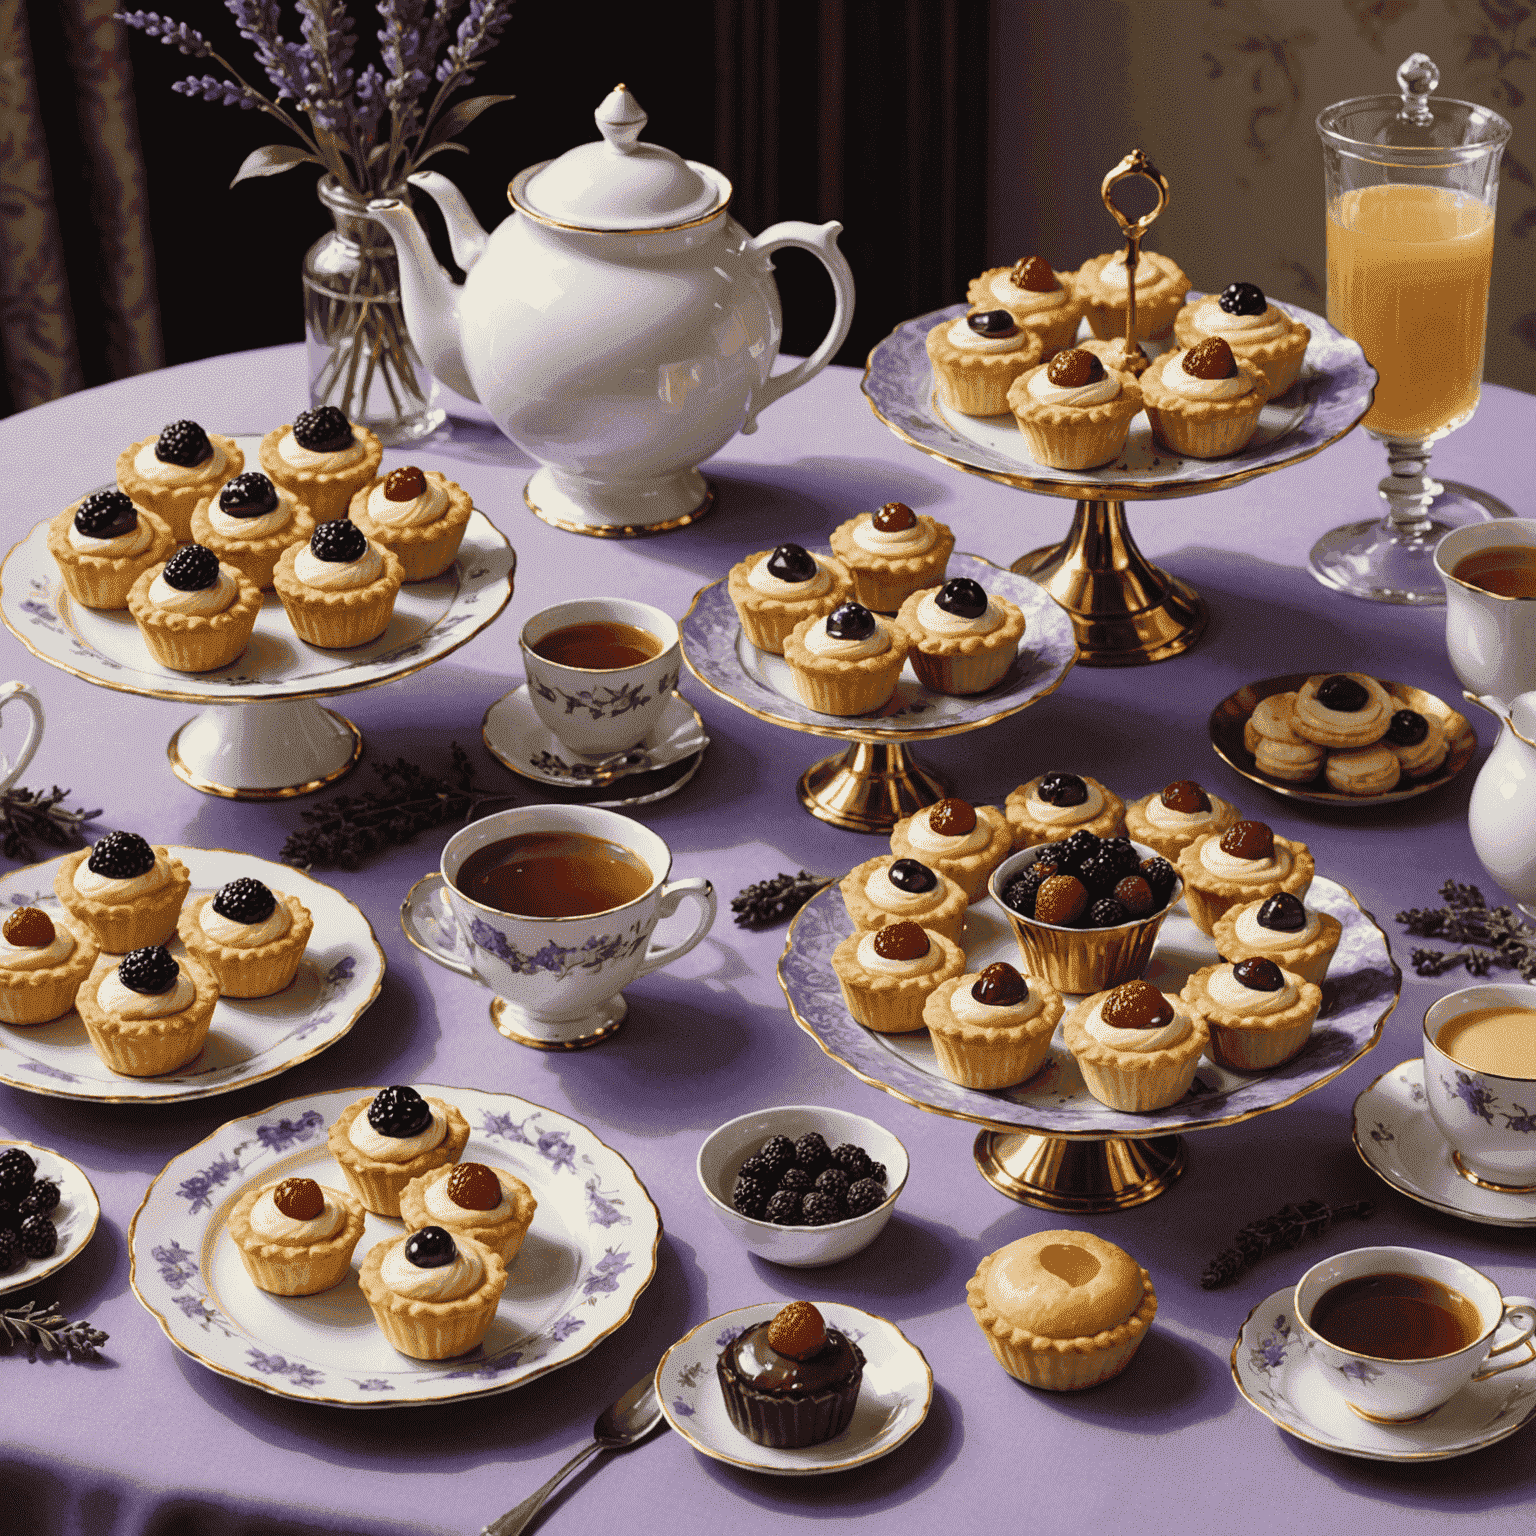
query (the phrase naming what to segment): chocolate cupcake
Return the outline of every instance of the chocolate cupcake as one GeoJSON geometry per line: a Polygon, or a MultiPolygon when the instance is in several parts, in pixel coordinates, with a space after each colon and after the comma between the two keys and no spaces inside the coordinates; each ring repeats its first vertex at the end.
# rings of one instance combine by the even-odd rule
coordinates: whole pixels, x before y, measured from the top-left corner
{"type": "Polygon", "coordinates": [[[771,1319],[755,1325],[727,1344],[717,1359],[717,1373],[732,1426],[756,1443],[773,1448],[800,1448],[829,1441],[847,1429],[855,1408],[865,1360],[857,1345],[835,1329],[828,1328],[818,1310],[808,1302],[798,1301],[786,1305],[771,1319]]]}

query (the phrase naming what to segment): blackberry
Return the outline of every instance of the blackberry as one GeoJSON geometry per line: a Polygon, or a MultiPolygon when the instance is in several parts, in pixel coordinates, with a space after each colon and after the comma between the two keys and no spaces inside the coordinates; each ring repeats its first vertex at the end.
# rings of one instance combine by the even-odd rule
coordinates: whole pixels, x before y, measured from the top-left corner
{"type": "Polygon", "coordinates": [[[415,1267],[427,1269],[444,1267],[453,1263],[458,1255],[457,1247],[451,1234],[443,1226],[429,1225],[414,1232],[406,1239],[404,1254],[407,1261],[415,1267]]]}
{"type": "Polygon", "coordinates": [[[1166,906],[1170,898],[1177,880],[1176,871],[1169,861],[1158,855],[1141,862],[1140,871],[1151,889],[1158,908],[1166,906]]]}
{"type": "Polygon", "coordinates": [[[7,1229],[0,1229],[0,1274],[7,1274],[19,1267],[22,1261],[22,1252],[18,1237],[14,1231],[7,1229]]]}
{"type": "Polygon", "coordinates": [[[749,1156],[738,1168],[738,1177],[748,1177],[758,1181],[770,1189],[777,1188],[779,1175],[770,1159],[766,1158],[762,1152],[749,1156]]]}
{"type": "Polygon", "coordinates": [[[1120,875],[1124,876],[1138,873],[1140,868],[1140,855],[1129,837],[1123,835],[1104,840],[1101,847],[1101,857],[1107,856],[1113,859],[1120,875]]]}
{"type": "Polygon", "coordinates": [[[753,1219],[762,1219],[769,1197],[769,1191],[759,1180],[749,1175],[739,1175],[732,1192],[731,1201],[733,1208],[743,1215],[753,1219]]]}
{"type": "Polygon", "coordinates": [[[180,547],[165,564],[162,575],[167,585],[178,591],[201,591],[215,586],[219,576],[219,564],[217,556],[209,549],[194,542],[180,547]]]}
{"type": "Polygon", "coordinates": [[[1268,306],[1265,295],[1257,285],[1247,282],[1234,282],[1226,287],[1218,298],[1219,308],[1225,313],[1243,316],[1256,316],[1264,314],[1268,306]]]}
{"type": "Polygon", "coordinates": [[[392,1085],[381,1090],[371,1102],[366,1113],[369,1125],[381,1135],[397,1139],[404,1139],[420,1134],[432,1121],[432,1108],[413,1087],[403,1085],[392,1085]]]}
{"type": "Polygon", "coordinates": [[[344,413],[334,405],[325,405],[299,413],[292,425],[293,436],[300,446],[312,452],[338,452],[351,445],[354,440],[353,428],[344,413]]]}
{"type": "Polygon", "coordinates": [[[1097,855],[1102,841],[1094,834],[1084,829],[1072,833],[1061,846],[1067,872],[1076,873],[1086,861],[1097,855]]]}
{"type": "Polygon", "coordinates": [[[212,446],[205,431],[196,421],[181,419],[167,425],[158,437],[155,447],[155,457],[162,462],[185,467],[194,467],[212,455],[212,446]]]}
{"type": "Polygon", "coordinates": [[[34,1183],[30,1192],[21,1201],[17,1208],[20,1217],[25,1218],[37,1214],[47,1215],[57,1208],[60,1202],[61,1194],[58,1184],[51,1180],[44,1179],[34,1183]]]}
{"type": "Polygon", "coordinates": [[[785,1170],[794,1165],[795,1157],[795,1145],[791,1139],[782,1135],[775,1135],[767,1140],[759,1150],[758,1155],[768,1160],[772,1168],[772,1182],[775,1186],[785,1170]]]}
{"type": "Polygon", "coordinates": [[[174,986],[179,974],[179,965],[164,945],[153,945],[134,950],[124,957],[117,967],[118,979],[130,990],[141,995],[162,996],[174,986]]]}
{"type": "Polygon", "coordinates": [[[25,1257],[36,1260],[49,1257],[55,1252],[57,1245],[57,1232],[53,1222],[45,1215],[38,1214],[25,1219],[17,1235],[21,1252],[25,1257]]]}
{"type": "Polygon", "coordinates": [[[843,1203],[829,1194],[814,1191],[805,1195],[801,1202],[801,1213],[803,1224],[811,1226],[817,1226],[831,1224],[844,1219],[843,1203]]]}
{"type": "Polygon", "coordinates": [[[36,1170],[36,1161],[21,1147],[11,1147],[0,1155],[0,1199],[18,1200],[31,1188],[36,1170]]]}
{"type": "Polygon", "coordinates": [[[278,495],[272,481],[260,471],[249,471],[234,477],[224,485],[219,494],[218,504],[222,512],[238,518],[255,518],[269,513],[278,507],[278,495]]]}
{"type": "Polygon", "coordinates": [[[846,1198],[846,1208],[849,1216],[859,1216],[877,1208],[886,1198],[886,1192],[881,1183],[872,1178],[866,1178],[857,1181],[850,1186],[846,1198]]]}
{"type": "Polygon", "coordinates": [[[83,536],[100,539],[113,539],[130,532],[137,526],[137,511],[128,496],[119,490],[111,489],[92,493],[81,502],[74,516],[74,526],[83,536]]]}
{"type": "Polygon", "coordinates": [[[1027,873],[1012,880],[1002,889],[1003,904],[1025,917],[1033,917],[1036,897],[1042,878],[1038,873],[1038,867],[1033,865],[1027,873]]]}
{"type": "Polygon", "coordinates": [[[779,1188],[801,1195],[810,1191],[814,1182],[810,1173],[804,1168],[796,1166],[786,1169],[779,1182],[779,1188]]]}
{"type": "Polygon", "coordinates": [[[856,1144],[845,1143],[838,1146],[832,1153],[833,1161],[847,1176],[850,1183],[867,1176],[872,1162],[864,1149],[856,1144]]]}
{"type": "Polygon", "coordinates": [[[1113,855],[1106,855],[1102,850],[1094,856],[1084,861],[1078,872],[1078,876],[1093,896],[1107,895],[1121,879],[1121,872],[1113,855]]]}
{"type": "Polygon", "coordinates": [[[877,1162],[872,1162],[868,1176],[881,1186],[886,1185],[888,1178],[888,1172],[884,1164],[877,1162]]]}
{"type": "Polygon", "coordinates": [[[22,1218],[19,1209],[19,1201],[15,1199],[0,1199],[0,1232],[13,1231],[19,1228],[22,1218]]]}
{"type": "Polygon", "coordinates": [[[1121,925],[1129,920],[1126,910],[1118,900],[1112,897],[1105,897],[1092,904],[1089,913],[1090,927],[1105,928],[1121,925]]]}
{"type": "Polygon", "coordinates": [[[310,540],[310,551],[317,559],[329,563],[350,563],[360,558],[367,550],[367,539],[360,528],[349,520],[343,518],[317,524],[310,540]]]}
{"type": "Polygon", "coordinates": [[[155,857],[153,850],[144,838],[137,833],[113,830],[95,844],[87,861],[87,867],[92,873],[114,879],[130,879],[147,873],[154,867],[155,857]]]}
{"type": "Polygon", "coordinates": [[[804,1134],[795,1142],[796,1164],[813,1176],[831,1163],[831,1153],[823,1136],[818,1132],[813,1131],[804,1134]]]}
{"type": "Polygon", "coordinates": [[[790,1191],[780,1190],[770,1198],[765,1209],[764,1218],[774,1224],[792,1226],[801,1224],[801,1196],[790,1191]]]}
{"type": "Polygon", "coordinates": [[[276,908],[276,898],[270,889],[260,881],[249,877],[242,877],[226,883],[211,900],[214,912],[232,922],[248,925],[263,923],[276,908]]]}
{"type": "Polygon", "coordinates": [[[845,1200],[851,1181],[848,1174],[840,1167],[834,1166],[822,1171],[814,1181],[814,1187],[819,1192],[830,1195],[841,1202],[845,1200]]]}

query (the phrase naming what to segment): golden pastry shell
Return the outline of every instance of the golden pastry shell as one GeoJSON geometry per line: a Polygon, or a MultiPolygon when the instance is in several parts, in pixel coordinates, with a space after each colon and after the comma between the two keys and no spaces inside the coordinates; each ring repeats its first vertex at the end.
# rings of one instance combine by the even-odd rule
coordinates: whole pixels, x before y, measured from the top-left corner
{"type": "Polygon", "coordinates": [[[927,629],[917,617],[917,608],[925,597],[942,590],[941,586],[922,589],[911,594],[904,600],[894,622],[904,631],[911,647],[935,656],[974,655],[982,651],[1017,646],[1025,631],[1026,621],[1023,612],[1013,603],[997,594],[989,594],[989,601],[1002,616],[1002,622],[989,632],[958,635],[943,635],[927,629]]]}

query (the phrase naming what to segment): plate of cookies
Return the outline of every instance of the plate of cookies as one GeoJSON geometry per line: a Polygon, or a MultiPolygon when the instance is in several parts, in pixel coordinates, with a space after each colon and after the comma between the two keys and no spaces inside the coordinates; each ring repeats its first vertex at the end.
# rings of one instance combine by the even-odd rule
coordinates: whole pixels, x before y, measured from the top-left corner
{"type": "Polygon", "coordinates": [[[132,1287],[174,1345],[206,1368],[275,1395],[356,1409],[439,1403],[508,1391],[580,1358],[624,1323],[653,1276],[661,1228],[659,1212],[628,1162],[578,1121],[513,1095],[467,1088],[401,1085],[309,1094],[233,1120],[171,1160],[151,1184],[128,1230],[132,1287]]]}
{"type": "Polygon", "coordinates": [[[1250,683],[1222,700],[1211,712],[1209,730],[1213,749],[1234,771],[1277,794],[1310,803],[1337,805],[1393,804],[1437,789],[1465,769],[1476,751],[1476,736],[1466,718],[1434,695],[1413,686],[1360,673],[1287,674],[1250,683]]]}

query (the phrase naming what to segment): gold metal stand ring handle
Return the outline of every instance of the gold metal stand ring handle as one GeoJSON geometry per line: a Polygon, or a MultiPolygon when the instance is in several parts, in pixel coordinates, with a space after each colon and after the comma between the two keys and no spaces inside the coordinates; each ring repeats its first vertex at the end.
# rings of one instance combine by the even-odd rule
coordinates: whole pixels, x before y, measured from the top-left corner
{"type": "Polygon", "coordinates": [[[1119,162],[1106,176],[1101,185],[1101,196],[1107,208],[1128,238],[1139,239],[1166,208],[1169,197],[1169,183],[1140,149],[1134,149],[1119,162]],[[1153,184],[1158,198],[1154,207],[1138,219],[1132,220],[1114,203],[1112,196],[1113,188],[1124,180],[1137,176],[1147,179],[1153,184]]]}

